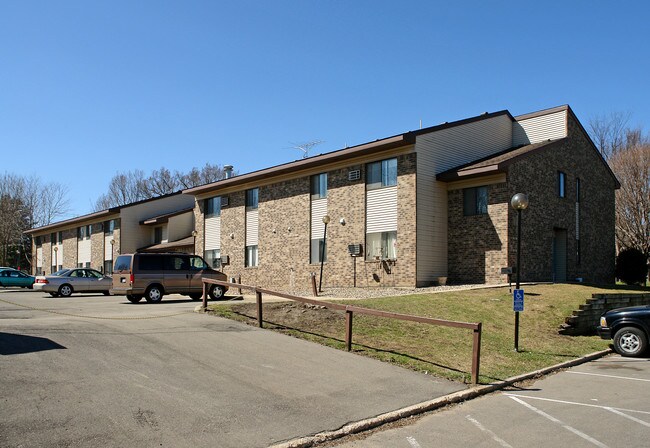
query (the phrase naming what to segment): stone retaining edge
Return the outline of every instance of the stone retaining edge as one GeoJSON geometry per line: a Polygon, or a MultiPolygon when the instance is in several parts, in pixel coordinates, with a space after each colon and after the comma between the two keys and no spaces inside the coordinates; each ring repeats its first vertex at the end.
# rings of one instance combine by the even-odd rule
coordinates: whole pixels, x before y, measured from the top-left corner
{"type": "Polygon", "coordinates": [[[462,402],[500,390],[515,383],[543,376],[555,371],[579,365],[605,356],[613,352],[612,348],[596,352],[568,361],[534,371],[509,378],[500,382],[468,389],[450,394],[393,411],[374,417],[347,424],[337,430],[321,432],[310,436],[301,437],[270,446],[269,448],[304,448],[311,447],[317,444],[337,439],[371,429],[408,417],[424,413],[456,403],[462,402]]]}

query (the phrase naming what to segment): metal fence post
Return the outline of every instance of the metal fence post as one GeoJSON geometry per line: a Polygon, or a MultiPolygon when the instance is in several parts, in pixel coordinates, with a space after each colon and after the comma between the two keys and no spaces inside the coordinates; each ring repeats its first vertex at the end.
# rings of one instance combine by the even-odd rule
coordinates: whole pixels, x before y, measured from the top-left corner
{"type": "Polygon", "coordinates": [[[203,311],[205,312],[207,309],[207,288],[208,284],[205,282],[204,281],[202,287],[203,285],[202,291],[203,289],[202,301],[203,311]]]}

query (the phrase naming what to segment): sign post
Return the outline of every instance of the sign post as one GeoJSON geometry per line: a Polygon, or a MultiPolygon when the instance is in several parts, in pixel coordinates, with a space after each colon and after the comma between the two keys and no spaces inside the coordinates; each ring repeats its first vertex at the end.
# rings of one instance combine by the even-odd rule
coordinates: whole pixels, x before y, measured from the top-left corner
{"type": "Polygon", "coordinates": [[[519,332],[519,313],[524,311],[524,289],[515,289],[513,293],[513,309],[515,313],[515,330],[514,341],[515,351],[518,352],[519,332]]]}

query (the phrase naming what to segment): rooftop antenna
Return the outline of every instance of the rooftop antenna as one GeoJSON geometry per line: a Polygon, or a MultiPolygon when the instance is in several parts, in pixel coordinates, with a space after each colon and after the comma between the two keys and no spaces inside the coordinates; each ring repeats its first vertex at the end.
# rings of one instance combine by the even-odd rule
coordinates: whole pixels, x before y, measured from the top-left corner
{"type": "Polygon", "coordinates": [[[291,148],[296,149],[297,149],[303,152],[303,154],[302,158],[305,159],[309,157],[309,151],[314,147],[322,143],[324,143],[324,141],[320,140],[313,140],[315,141],[311,141],[302,143],[291,143],[291,148]]]}

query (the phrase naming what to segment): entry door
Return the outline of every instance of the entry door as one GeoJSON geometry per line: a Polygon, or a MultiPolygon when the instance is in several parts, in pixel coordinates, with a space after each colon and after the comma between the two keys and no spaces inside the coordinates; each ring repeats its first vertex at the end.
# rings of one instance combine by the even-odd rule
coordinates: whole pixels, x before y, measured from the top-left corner
{"type": "Polygon", "coordinates": [[[553,252],[553,277],[554,282],[565,282],[567,279],[567,229],[554,229],[553,252]]]}

